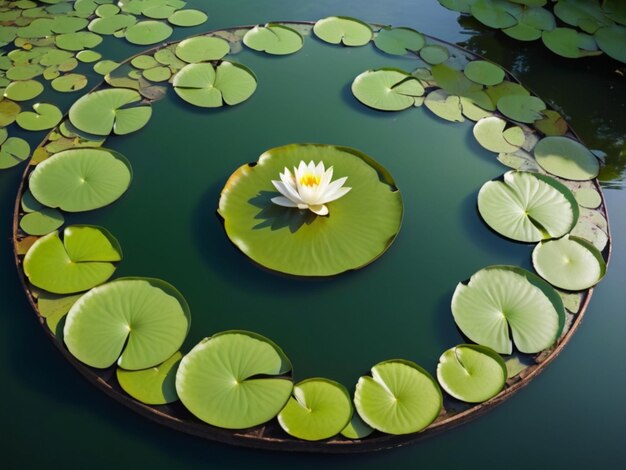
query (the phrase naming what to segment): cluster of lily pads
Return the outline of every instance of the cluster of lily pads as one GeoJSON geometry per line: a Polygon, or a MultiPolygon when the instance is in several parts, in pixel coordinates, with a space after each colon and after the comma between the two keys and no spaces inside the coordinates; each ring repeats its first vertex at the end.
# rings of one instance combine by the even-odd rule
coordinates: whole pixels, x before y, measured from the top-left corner
{"type": "Polygon", "coordinates": [[[499,29],[511,38],[522,41],[534,41],[540,39],[549,50],[563,57],[576,58],[601,55],[603,53],[616,60],[626,64],[626,3],[621,0],[439,0],[440,4],[449,9],[473,16],[479,22],[489,27],[499,29]]]}
{"type": "Polygon", "coordinates": [[[54,91],[65,93],[83,90],[89,82],[89,71],[85,71],[87,64],[94,63],[93,71],[102,76],[117,67],[117,62],[105,59],[94,50],[103,40],[103,35],[119,38],[138,45],[156,44],[165,40],[173,33],[173,27],[189,27],[199,25],[207,20],[207,14],[198,10],[184,9],[186,2],[179,0],[48,0],[37,2],[29,0],[14,1],[2,0],[0,4],[0,48],[12,43],[13,49],[8,52],[0,51],[0,170],[19,164],[29,156],[30,148],[28,142],[20,137],[8,137],[8,127],[14,123],[23,130],[36,131],[52,129],[62,120],[63,112],[57,105],[35,100],[44,90],[44,85],[47,80],[54,91]]]}
{"type": "MultiPolygon", "coordinates": [[[[479,404],[503,393],[507,381],[521,380],[521,362],[501,357],[515,351],[534,356],[530,362],[545,360],[574,320],[588,291],[604,274],[609,230],[597,184],[598,161],[571,133],[566,123],[495,64],[479,59],[408,28],[376,27],[351,18],[330,17],[311,24],[272,24],[210,33],[168,44],[136,56],[105,75],[106,84],[75,101],[66,118],[34,152],[21,196],[15,242],[37,311],[77,360],[96,369],[114,367],[119,386],[138,402],[155,406],[179,401],[199,420],[225,429],[249,429],[274,419],[287,434],[310,442],[338,436],[359,441],[372,433],[409,434],[425,429],[442,414],[444,398],[479,404]],[[445,351],[440,357],[435,378],[412,361],[397,359],[380,362],[358,380],[353,397],[343,385],[325,378],[312,378],[293,384],[291,362],[277,344],[251,331],[229,331],[213,334],[184,354],[180,349],[191,325],[190,309],[181,293],[165,281],[149,278],[123,278],[109,281],[123,256],[119,242],[105,228],[86,225],[63,226],[63,213],[94,210],[119,200],[132,182],[131,164],[123,155],[102,146],[108,137],[136,132],[149,122],[153,104],[168,92],[168,85],[185,102],[205,109],[238,104],[250,98],[258,87],[254,72],[230,59],[243,44],[252,49],[281,56],[299,51],[311,30],[321,41],[351,47],[372,45],[387,54],[405,55],[414,61],[412,71],[386,68],[365,71],[352,82],[353,95],[368,107],[387,112],[425,107],[439,117],[454,122],[473,120],[476,140],[513,170],[483,186],[478,197],[478,212],[494,231],[513,240],[537,244],[532,256],[537,275],[515,266],[487,266],[456,287],[450,306],[457,326],[473,344],[460,344],[445,351]]],[[[382,253],[399,230],[403,204],[391,176],[371,158],[349,148],[315,145],[291,145],[267,151],[256,165],[243,165],[227,182],[218,206],[229,236],[253,260],[271,269],[301,275],[329,275],[364,266],[382,253]],[[245,202],[271,184],[283,167],[301,160],[319,160],[319,156],[351,178],[352,191],[330,208],[334,216],[314,221],[304,230],[276,230],[282,244],[295,244],[283,257],[264,259],[272,240],[251,227],[258,209],[245,202]],[[339,250],[298,272],[295,245],[306,253],[315,234],[329,226],[328,236],[351,233],[350,210],[365,197],[372,197],[373,216],[381,225],[362,223],[375,232],[375,246],[364,253],[339,250]]]]}

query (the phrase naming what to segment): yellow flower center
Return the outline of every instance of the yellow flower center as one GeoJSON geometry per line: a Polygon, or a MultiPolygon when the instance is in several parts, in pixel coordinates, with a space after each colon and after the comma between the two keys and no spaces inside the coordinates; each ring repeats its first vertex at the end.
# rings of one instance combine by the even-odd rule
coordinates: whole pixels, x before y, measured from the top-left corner
{"type": "Polygon", "coordinates": [[[320,181],[320,177],[310,173],[305,173],[307,174],[302,175],[299,182],[301,186],[315,186],[319,185],[320,181]]]}

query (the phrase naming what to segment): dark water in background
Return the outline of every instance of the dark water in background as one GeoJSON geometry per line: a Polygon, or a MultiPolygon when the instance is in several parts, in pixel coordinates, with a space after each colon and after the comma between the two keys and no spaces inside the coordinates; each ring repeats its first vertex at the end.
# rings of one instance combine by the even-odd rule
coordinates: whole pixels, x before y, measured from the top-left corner
{"type": "MultiPolygon", "coordinates": [[[[149,275],[165,278],[181,289],[192,306],[193,322],[190,344],[213,332],[229,328],[248,328],[270,336],[282,346],[295,364],[296,380],[313,375],[329,376],[350,386],[373,362],[397,356],[413,359],[432,371],[442,350],[460,341],[449,313],[449,299],[456,282],[489,263],[526,264],[531,248],[500,240],[483,227],[474,208],[476,192],[482,183],[506,170],[474,143],[470,125],[442,123],[423,109],[391,114],[366,112],[350,98],[347,86],[364,69],[405,62],[380,55],[368,48],[350,50],[330,49],[309,39],[306,48],[293,56],[277,59],[246,52],[235,57],[255,71],[261,86],[246,106],[206,113],[179,106],[175,95],[159,103],[142,139],[119,138],[108,141],[132,160],[136,179],[123,201],[107,209],[77,217],[76,221],[101,223],[118,236],[127,255],[117,275],[149,275]],[[405,221],[399,237],[387,254],[367,269],[328,281],[307,282],[281,278],[253,267],[229,244],[214,213],[219,190],[230,173],[243,162],[252,161],[265,149],[287,143],[310,141],[353,146],[373,156],[391,171],[405,198],[405,221]],[[167,174],[180,172],[181,164],[190,167],[183,188],[168,183],[167,174]],[[333,308],[316,308],[315,302],[331,304],[333,308]],[[186,130],[177,138],[175,126],[186,130]],[[386,284],[384,293],[374,286],[386,284]]],[[[458,24],[457,15],[440,7],[436,1],[221,1],[203,7],[211,14],[207,25],[178,32],[178,37],[210,29],[277,20],[314,20],[334,13],[357,16],[365,20],[412,27],[442,39],[459,42],[514,71],[524,84],[565,114],[587,145],[610,153],[603,175],[613,232],[614,251],[609,273],[594,295],[584,323],[560,357],[525,390],[485,416],[454,431],[400,450],[361,456],[305,456],[252,451],[213,444],[170,431],[133,414],[88,384],[66,363],[40,331],[19,287],[10,255],[10,216],[21,169],[0,173],[0,227],[3,243],[0,253],[1,343],[0,367],[4,380],[0,413],[10,448],[3,459],[13,468],[132,467],[136,466],[225,468],[243,466],[315,467],[330,466],[455,468],[461,465],[520,468],[608,466],[624,460],[626,370],[620,345],[626,332],[621,283],[626,269],[623,238],[626,232],[622,183],[626,95],[625,80],[613,72],[617,64],[607,60],[570,61],[556,57],[538,44],[524,45],[487,32],[477,35],[475,24],[458,24]]],[[[116,44],[111,50],[120,60],[138,50],[116,44]]]]}

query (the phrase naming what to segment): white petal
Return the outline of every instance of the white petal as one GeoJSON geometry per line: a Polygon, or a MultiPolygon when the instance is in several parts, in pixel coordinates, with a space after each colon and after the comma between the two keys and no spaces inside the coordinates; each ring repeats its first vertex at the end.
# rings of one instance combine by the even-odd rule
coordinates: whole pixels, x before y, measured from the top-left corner
{"type": "Polygon", "coordinates": [[[311,205],[307,208],[313,212],[318,215],[323,216],[327,215],[329,213],[328,208],[324,205],[311,205]]]}
{"type": "Polygon", "coordinates": [[[325,193],[332,179],[333,173],[333,168],[332,166],[326,170],[323,174],[320,181],[319,188],[319,194],[321,194],[325,193]]]}
{"type": "Polygon", "coordinates": [[[296,189],[292,186],[283,182],[279,182],[273,180],[272,183],[281,194],[286,197],[296,202],[302,202],[302,201],[296,189]]]}
{"type": "Polygon", "coordinates": [[[326,191],[327,194],[331,194],[335,192],[340,188],[341,188],[346,181],[348,177],[343,177],[336,180],[329,184],[326,191]]]}
{"type": "Polygon", "coordinates": [[[339,188],[339,189],[332,193],[328,193],[322,200],[321,202],[325,204],[326,203],[336,200],[342,197],[349,192],[352,188],[350,187],[342,187],[344,188],[339,188]]]}
{"type": "Polygon", "coordinates": [[[298,204],[285,197],[279,196],[271,199],[271,202],[277,205],[285,207],[298,207],[298,204]]]}
{"type": "Polygon", "coordinates": [[[307,209],[309,208],[308,204],[307,204],[301,203],[303,204],[299,204],[296,206],[300,209],[307,209]]]}

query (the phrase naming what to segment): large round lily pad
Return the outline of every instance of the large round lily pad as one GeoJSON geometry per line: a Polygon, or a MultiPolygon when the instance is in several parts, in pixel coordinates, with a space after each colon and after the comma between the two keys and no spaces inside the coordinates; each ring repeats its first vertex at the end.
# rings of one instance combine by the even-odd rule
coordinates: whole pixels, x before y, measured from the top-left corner
{"type": "Polygon", "coordinates": [[[291,365],[282,351],[270,341],[256,334],[243,331],[227,331],[205,339],[193,348],[181,361],[176,378],[176,388],[180,399],[186,408],[198,418],[212,425],[230,429],[243,429],[258,425],[270,420],[278,414],[289,398],[293,387],[292,381],[283,375],[291,370],[291,365]]]}
{"type": "Polygon", "coordinates": [[[47,291],[58,294],[74,293],[84,291],[102,283],[109,279],[117,267],[113,263],[122,260],[122,253],[118,242],[110,233],[101,227],[85,226],[68,226],[63,233],[63,242],[59,237],[58,232],[53,232],[37,240],[25,255],[24,262],[24,272],[32,284],[47,291]]]}
{"type": "Polygon", "coordinates": [[[222,59],[230,50],[230,46],[228,42],[221,38],[205,36],[199,36],[186,39],[176,45],[175,53],[178,58],[189,63],[194,63],[222,59]]]}
{"type": "Polygon", "coordinates": [[[33,105],[33,111],[24,111],[19,114],[16,119],[17,124],[22,128],[26,130],[35,131],[50,129],[56,126],[61,121],[63,114],[59,108],[54,105],[46,103],[37,103],[33,105]]]}
{"type": "Polygon", "coordinates": [[[421,103],[423,100],[424,88],[419,80],[413,76],[401,70],[397,69],[385,68],[387,69],[369,70],[364,72],[355,78],[352,84],[352,91],[355,97],[364,104],[375,109],[387,111],[395,111],[402,110],[421,103]]]}
{"type": "Polygon", "coordinates": [[[327,276],[362,267],[372,262],[388,248],[399,231],[402,217],[402,199],[391,176],[371,158],[354,149],[328,145],[294,144],[272,149],[264,153],[255,165],[244,165],[233,174],[222,191],[218,212],[224,220],[226,232],[233,243],[254,261],[270,269],[299,276],[327,276]],[[279,206],[271,202],[272,197],[279,196],[272,183],[285,168],[292,169],[302,162],[323,162],[326,167],[334,167],[334,178],[347,177],[346,185],[352,188],[346,195],[328,204],[329,216],[318,216],[307,210],[279,206]]]}
{"type": "Polygon", "coordinates": [[[359,414],[368,425],[377,430],[391,434],[407,434],[417,432],[423,429],[433,422],[438,415],[442,405],[442,396],[439,387],[434,379],[423,369],[412,362],[400,360],[382,362],[371,368],[371,376],[362,376],[359,380],[356,387],[354,402],[359,414]]]}
{"type": "Polygon", "coordinates": [[[398,28],[385,27],[378,32],[374,41],[375,46],[382,51],[394,55],[403,55],[409,52],[418,52],[425,44],[425,39],[422,34],[412,29],[400,27],[398,28]]]}
{"type": "Polygon", "coordinates": [[[34,197],[43,204],[49,207],[58,208],[70,212],[78,212],[96,209],[107,205],[115,201],[126,191],[130,184],[132,176],[130,164],[122,155],[111,150],[98,148],[79,148],[66,150],[55,154],[39,164],[31,174],[29,181],[29,187],[34,197]]]}
{"type": "Polygon", "coordinates": [[[300,33],[293,29],[283,25],[270,23],[264,26],[258,25],[248,31],[245,35],[243,39],[244,44],[251,49],[264,52],[275,55],[286,55],[294,53],[301,49],[303,45],[303,39],[300,33]]]}
{"type": "Polygon", "coordinates": [[[509,171],[503,175],[503,181],[496,180],[485,183],[479,192],[478,199],[478,208],[481,216],[490,227],[500,234],[512,239],[525,242],[534,242],[550,238],[558,238],[569,232],[575,226],[579,213],[578,206],[573,195],[569,189],[554,179],[544,175],[517,171],[509,171]]]}
{"type": "Polygon", "coordinates": [[[353,412],[351,398],[345,387],[334,381],[322,378],[311,378],[303,381],[295,385],[291,397],[278,416],[278,420],[282,428],[289,434],[298,438],[313,441],[329,438],[338,434],[348,425],[353,412]]]}
{"type": "Polygon", "coordinates": [[[141,21],[129,27],[125,30],[125,37],[131,44],[144,45],[155,44],[163,41],[169,37],[173,32],[172,27],[163,22],[152,20],[144,20],[146,21],[141,21]]]}
{"type": "Polygon", "coordinates": [[[539,165],[545,170],[557,176],[567,179],[580,181],[593,179],[599,174],[599,161],[584,145],[572,139],[562,136],[550,136],[544,138],[538,142],[534,149],[534,155],[539,165]]]}
{"type": "Polygon", "coordinates": [[[128,278],[111,282],[93,289],[81,297],[72,307],[68,313],[64,329],[64,340],[70,352],[79,360],[90,366],[98,368],[108,368],[116,362],[121,367],[128,370],[139,370],[159,365],[179,350],[187,334],[190,323],[189,308],[181,294],[171,285],[161,280],[145,278],[128,278]]]}
{"type": "Polygon", "coordinates": [[[523,269],[509,266],[491,266],[474,273],[467,284],[459,283],[454,292],[451,304],[452,311],[456,324],[469,339],[481,345],[486,346],[502,354],[511,354],[514,344],[521,353],[536,353],[552,346],[558,338],[563,328],[565,314],[562,301],[554,289],[538,277],[523,269]]]}
{"type": "Polygon", "coordinates": [[[145,404],[160,405],[174,402],[178,400],[178,396],[176,392],[175,383],[176,372],[183,356],[180,352],[177,352],[162,363],[156,366],[141,370],[129,370],[118,368],[116,375],[119,383],[123,390],[134,398],[145,404]]]}
{"type": "Polygon", "coordinates": [[[500,392],[504,387],[507,377],[507,369],[504,361],[498,353],[484,346],[463,344],[452,348],[444,352],[440,358],[437,368],[437,378],[443,389],[452,396],[460,400],[471,403],[478,403],[488,400],[500,392]]]}
{"type": "Polygon", "coordinates": [[[96,91],[83,96],[74,103],[70,109],[69,116],[71,123],[79,129],[88,133],[105,136],[113,132],[120,135],[131,133],[143,127],[150,118],[152,110],[149,105],[139,105],[142,96],[135,90],[120,88],[110,88],[96,91]]]}
{"type": "Polygon", "coordinates": [[[235,105],[247,100],[255,91],[257,84],[255,75],[247,68],[242,65],[227,61],[223,61],[215,69],[211,63],[190,64],[182,68],[174,77],[173,82],[174,90],[183,100],[200,107],[219,107],[224,104],[235,105]]]}
{"type": "Polygon", "coordinates": [[[589,289],[600,281],[606,271],[606,265],[600,252],[589,242],[581,238],[566,235],[562,239],[540,242],[533,251],[533,264],[538,274],[551,284],[562,289],[574,291],[589,289]]]}
{"type": "Polygon", "coordinates": [[[316,22],[314,26],[313,31],[317,37],[326,42],[334,44],[342,44],[346,46],[362,46],[368,43],[373,37],[373,31],[369,25],[359,20],[353,18],[332,16],[322,19],[316,22]]]}

